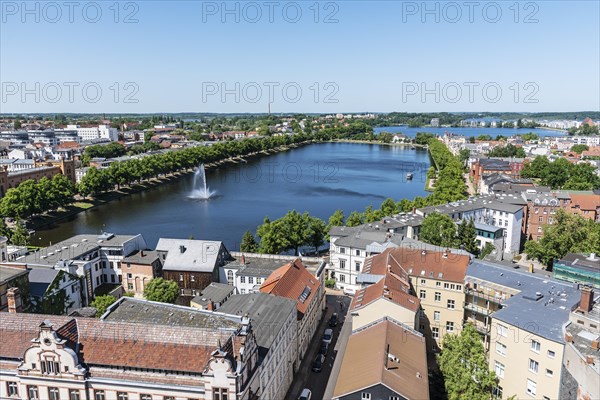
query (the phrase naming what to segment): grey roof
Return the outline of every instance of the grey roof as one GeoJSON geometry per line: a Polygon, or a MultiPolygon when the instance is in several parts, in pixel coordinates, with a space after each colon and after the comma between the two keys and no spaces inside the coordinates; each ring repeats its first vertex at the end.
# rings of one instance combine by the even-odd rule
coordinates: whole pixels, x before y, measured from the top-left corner
{"type": "Polygon", "coordinates": [[[8,267],[4,266],[0,266],[0,284],[11,280],[21,275],[23,275],[27,274],[27,270],[24,269],[8,267]]]}
{"type": "Polygon", "coordinates": [[[100,235],[83,234],[74,236],[68,239],[42,249],[34,253],[21,257],[16,260],[20,263],[39,265],[45,265],[52,266],[62,260],[74,260],[79,258],[87,253],[98,249],[102,247],[122,247],[124,243],[138,236],[126,235],[114,235],[105,233],[100,235]]]}
{"type": "Polygon", "coordinates": [[[238,269],[237,275],[240,276],[267,277],[275,270],[290,262],[277,259],[252,257],[244,257],[244,264],[239,257],[234,261],[228,264],[227,263],[227,268],[233,267],[238,269]]]}
{"type": "Polygon", "coordinates": [[[217,266],[218,256],[221,252],[223,246],[222,242],[218,241],[172,239],[160,238],[155,249],[160,252],[167,252],[163,267],[164,270],[206,272],[213,272],[217,266]]]}
{"type": "Polygon", "coordinates": [[[222,303],[226,298],[230,296],[235,289],[235,287],[227,284],[212,282],[205,288],[201,291],[200,295],[196,296],[192,299],[192,302],[203,306],[207,306],[210,301],[217,303],[222,303]]]}
{"type": "Polygon", "coordinates": [[[390,230],[400,233],[405,228],[409,226],[420,226],[423,220],[423,216],[412,213],[400,213],[395,215],[385,217],[380,221],[360,225],[353,227],[332,227],[329,232],[332,237],[340,237],[333,243],[338,246],[344,246],[354,248],[364,248],[374,242],[381,243],[385,242],[389,236],[390,230]]]}
{"type": "Polygon", "coordinates": [[[498,158],[479,158],[479,164],[486,170],[505,170],[510,171],[512,169],[508,161],[498,158]]]}
{"type": "Polygon", "coordinates": [[[30,293],[32,296],[39,297],[43,297],[48,287],[54,280],[60,271],[52,268],[46,267],[31,267],[29,271],[30,293]]]}
{"type": "Polygon", "coordinates": [[[502,211],[510,213],[515,213],[523,209],[524,202],[522,200],[519,196],[511,195],[489,195],[474,197],[468,199],[436,206],[431,206],[418,209],[418,212],[427,215],[434,212],[445,214],[461,213],[481,209],[488,209],[502,211]]]}
{"type": "Polygon", "coordinates": [[[236,330],[241,328],[241,317],[233,315],[228,315],[221,312],[216,312],[201,310],[193,308],[126,297],[122,297],[119,301],[113,304],[101,318],[108,321],[119,322],[140,323],[157,325],[180,326],[203,328],[214,330],[236,330]]]}
{"type": "Polygon", "coordinates": [[[290,299],[265,293],[254,293],[250,294],[232,295],[219,310],[219,311],[242,316],[246,314],[250,317],[255,334],[258,346],[263,348],[261,352],[264,357],[265,350],[268,350],[279,333],[287,318],[293,313],[295,322],[296,312],[296,302],[290,299]]]}
{"type": "Polygon", "coordinates": [[[474,260],[467,268],[467,277],[472,277],[513,289],[517,294],[502,302],[503,308],[495,312],[492,316],[496,319],[518,327],[534,334],[559,343],[564,343],[564,337],[562,333],[562,327],[569,319],[570,311],[580,302],[580,292],[571,284],[567,284],[552,278],[545,273],[531,273],[518,269],[478,260],[474,260]],[[540,299],[538,293],[542,295],[540,299]]]}
{"type": "Polygon", "coordinates": [[[502,227],[498,227],[481,223],[475,222],[474,225],[476,229],[491,232],[495,232],[503,230],[503,228],[502,227]]]}
{"type": "Polygon", "coordinates": [[[143,265],[150,265],[159,259],[159,255],[157,251],[142,250],[144,251],[137,251],[122,259],[122,263],[129,263],[143,265]]]}
{"type": "MultiPolygon", "coordinates": [[[[501,183],[495,183],[491,189],[494,193],[499,194],[508,194],[521,195],[522,193],[532,189],[532,185],[526,185],[518,183],[503,182],[501,183]]],[[[535,186],[534,190],[538,192],[550,192],[550,187],[544,186],[535,186]]]]}

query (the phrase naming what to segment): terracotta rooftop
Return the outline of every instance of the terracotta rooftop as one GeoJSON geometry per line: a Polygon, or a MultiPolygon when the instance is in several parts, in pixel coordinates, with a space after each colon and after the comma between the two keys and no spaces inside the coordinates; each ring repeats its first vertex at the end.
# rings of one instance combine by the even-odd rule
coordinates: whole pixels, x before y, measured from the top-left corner
{"type": "MultiPolygon", "coordinates": [[[[425,278],[436,279],[453,282],[463,283],[467,267],[470,261],[470,256],[458,254],[451,252],[442,252],[426,250],[403,248],[400,247],[388,250],[380,255],[373,257],[385,257],[388,252],[390,262],[386,265],[390,265],[392,272],[400,267],[410,275],[416,277],[421,276],[425,278]]],[[[374,260],[370,273],[382,275],[385,273],[386,263],[379,260],[374,260]]]]}
{"type": "Polygon", "coordinates": [[[320,284],[319,280],[308,271],[299,258],[275,270],[260,287],[260,291],[264,293],[269,293],[277,296],[286,297],[296,301],[298,312],[304,315],[317,292],[320,284]]]}
{"type": "Polygon", "coordinates": [[[429,399],[427,359],[426,354],[426,344],[423,335],[415,331],[407,329],[402,325],[389,318],[385,318],[361,331],[352,334],[349,339],[343,355],[343,359],[334,392],[334,399],[356,392],[369,392],[368,388],[378,385],[384,385],[404,398],[409,399],[429,399]]]}
{"type": "Polygon", "coordinates": [[[575,208],[577,205],[582,210],[595,210],[600,207],[600,196],[595,194],[571,194],[571,208],[575,208]]]}

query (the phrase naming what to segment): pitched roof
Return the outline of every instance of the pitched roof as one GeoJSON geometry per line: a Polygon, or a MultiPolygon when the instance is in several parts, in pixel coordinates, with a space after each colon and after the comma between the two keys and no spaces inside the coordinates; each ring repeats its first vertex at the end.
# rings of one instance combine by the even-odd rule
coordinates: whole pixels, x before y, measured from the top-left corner
{"type": "Polygon", "coordinates": [[[168,252],[163,267],[164,270],[181,271],[207,272],[212,273],[217,266],[218,257],[220,256],[223,246],[222,242],[218,241],[172,239],[160,238],[155,249],[160,252],[168,252]]]}
{"type": "Polygon", "coordinates": [[[305,267],[300,259],[298,258],[274,271],[260,287],[260,291],[264,293],[270,293],[277,296],[286,297],[296,301],[298,313],[305,314],[309,305],[316,294],[320,284],[317,278],[312,275],[305,267]]]}
{"type": "Polygon", "coordinates": [[[600,207],[600,196],[593,194],[571,194],[571,209],[578,205],[580,209],[585,210],[595,210],[600,207]]]}
{"type": "Polygon", "coordinates": [[[343,359],[334,392],[334,397],[341,397],[380,384],[385,385],[399,395],[407,399],[429,399],[428,376],[425,339],[422,334],[404,326],[390,318],[384,318],[366,329],[353,333],[349,339],[343,355],[343,359]]]}

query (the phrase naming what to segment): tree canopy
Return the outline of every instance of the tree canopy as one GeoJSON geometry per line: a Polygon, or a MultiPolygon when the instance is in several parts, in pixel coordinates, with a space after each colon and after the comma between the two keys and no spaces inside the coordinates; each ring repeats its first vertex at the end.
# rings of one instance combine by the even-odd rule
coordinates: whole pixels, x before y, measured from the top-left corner
{"type": "Polygon", "coordinates": [[[117,300],[114,296],[110,295],[99,295],[101,296],[96,296],[94,300],[89,304],[96,309],[96,317],[100,317],[105,313],[109,306],[113,304],[117,300]]]}
{"type": "Polygon", "coordinates": [[[444,383],[449,400],[490,400],[492,389],[496,382],[495,372],[489,370],[487,358],[480,336],[471,323],[467,323],[459,335],[449,334],[444,336],[441,353],[437,357],[440,369],[444,379],[444,383]]]}
{"type": "Polygon", "coordinates": [[[160,302],[167,303],[174,303],[178,296],[179,292],[179,288],[176,282],[168,280],[161,278],[154,278],[147,284],[144,290],[144,296],[147,300],[160,302]]]}

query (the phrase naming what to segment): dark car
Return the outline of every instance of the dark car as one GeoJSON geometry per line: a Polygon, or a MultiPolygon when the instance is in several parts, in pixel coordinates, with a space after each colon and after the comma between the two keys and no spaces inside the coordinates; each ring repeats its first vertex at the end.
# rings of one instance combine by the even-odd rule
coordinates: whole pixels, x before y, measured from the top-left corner
{"type": "Polygon", "coordinates": [[[325,356],[321,354],[319,354],[314,361],[312,367],[312,371],[315,372],[321,372],[325,360],[325,356]]]}
{"type": "Polygon", "coordinates": [[[328,343],[324,341],[321,342],[320,354],[325,355],[327,354],[328,348],[328,343]]]}
{"type": "Polygon", "coordinates": [[[330,327],[334,327],[337,326],[338,322],[338,314],[334,312],[329,321],[329,325],[330,327]]]}

